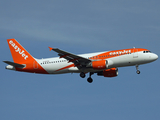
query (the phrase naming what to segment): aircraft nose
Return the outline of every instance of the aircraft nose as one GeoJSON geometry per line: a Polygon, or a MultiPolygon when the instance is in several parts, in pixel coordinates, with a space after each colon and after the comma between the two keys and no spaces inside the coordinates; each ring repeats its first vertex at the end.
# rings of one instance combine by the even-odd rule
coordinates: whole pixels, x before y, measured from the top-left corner
{"type": "Polygon", "coordinates": [[[157,60],[158,59],[158,55],[154,54],[153,54],[151,58],[154,60],[157,60]]]}

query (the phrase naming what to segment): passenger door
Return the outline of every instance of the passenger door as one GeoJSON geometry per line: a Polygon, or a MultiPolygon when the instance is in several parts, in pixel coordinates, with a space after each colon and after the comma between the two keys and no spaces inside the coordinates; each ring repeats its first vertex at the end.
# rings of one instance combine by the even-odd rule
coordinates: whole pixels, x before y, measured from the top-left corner
{"type": "Polygon", "coordinates": [[[138,49],[134,48],[133,51],[133,58],[138,58],[138,49]]]}

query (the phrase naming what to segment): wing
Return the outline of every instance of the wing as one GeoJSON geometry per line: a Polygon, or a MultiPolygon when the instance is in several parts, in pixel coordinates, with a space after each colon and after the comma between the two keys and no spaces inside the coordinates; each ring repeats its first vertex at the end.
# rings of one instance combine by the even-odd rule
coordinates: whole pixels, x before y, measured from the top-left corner
{"type": "Polygon", "coordinates": [[[78,65],[82,66],[86,66],[89,62],[90,64],[91,60],[77,55],[64,51],[57,48],[53,48],[49,47],[51,52],[51,50],[52,50],[56,52],[57,52],[61,59],[62,58],[66,58],[65,59],[69,61],[67,62],[72,62],[76,65],[74,66],[80,66],[78,65]]]}

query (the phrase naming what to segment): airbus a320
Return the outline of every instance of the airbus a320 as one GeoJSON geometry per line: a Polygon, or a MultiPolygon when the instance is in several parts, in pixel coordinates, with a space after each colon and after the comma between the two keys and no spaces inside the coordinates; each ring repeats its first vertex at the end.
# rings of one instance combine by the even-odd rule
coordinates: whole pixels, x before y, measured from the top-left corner
{"type": "Polygon", "coordinates": [[[72,53],[56,48],[51,48],[50,46],[48,50],[57,52],[59,57],[48,58],[44,59],[37,59],[27,52],[25,48],[20,45],[15,39],[7,39],[8,44],[13,58],[13,62],[9,61],[2,61],[6,63],[7,63],[6,69],[25,72],[44,74],[53,74],[74,73],[79,73],[79,74],[81,78],[85,78],[87,73],[89,73],[89,77],[87,79],[88,82],[92,84],[93,80],[91,77],[95,72],[98,76],[110,77],[114,77],[118,76],[118,67],[135,66],[136,68],[136,74],[140,74],[139,68],[138,67],[139,65],[149,63],[154,61],[158,59],[158,55],[151,53],[151,51],[147,49],[139,48],[134,48],[118,50],[100,52],[84,54],[76,55],[72,53]]]}

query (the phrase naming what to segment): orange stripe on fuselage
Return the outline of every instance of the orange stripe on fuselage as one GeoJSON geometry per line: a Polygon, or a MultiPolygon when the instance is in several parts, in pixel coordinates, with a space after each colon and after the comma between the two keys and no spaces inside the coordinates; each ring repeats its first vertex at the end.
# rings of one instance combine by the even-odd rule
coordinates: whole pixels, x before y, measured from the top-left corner
{"type": "Polygon", "coordinates": [[[56,70],[57,71],[63,70],[71,67],[76,67],[74,66],[76,65],[73,64],[69,65],[60,69],[56,70]]]}
{"type": "Polygon", "coordinates": [[[26,72],[35,73],[46,74],[50,74],[36,61],[32,62],[34,61],[26,63],[25,62],[26,67],[22,69],[20,68],[18,68],[16,67],[17,72],[18,71],[26,72]]]}
{"type": "Polygon", "coordinates": [[[149,51],[147,49],[137,48],[130,48],[132,49],[128,49],[116,50],[110,51],[94,56],[90,57],[89,59],[95,60],[102,59],[102,60],[105,59],[111,58],[119,56],[133,53],[143,51],[149,51]]]}

